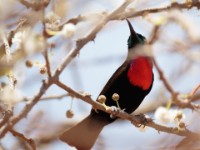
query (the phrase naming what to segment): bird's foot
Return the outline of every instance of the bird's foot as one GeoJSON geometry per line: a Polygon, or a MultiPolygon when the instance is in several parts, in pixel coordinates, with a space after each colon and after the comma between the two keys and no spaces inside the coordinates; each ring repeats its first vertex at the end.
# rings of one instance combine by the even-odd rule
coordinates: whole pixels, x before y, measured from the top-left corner
{"type": "Polygon", "coordinates": [[[113,119],[115,119],[117,114],[118,114],[121,109],[115,106],[111,106],[110,108],[113,113],[114,114],[110,114],[110,118],[113,119]]]}
{"type": "Polygon", "coordinates": [[[139,124],[135,126],[139,127],[144,126],[145,127],[147,123],[148,123],[152,121],[152,119],[143,114],[139,114],[134,116],[138,119],[137,123],[138,122],[137,124],[139,124]]]}

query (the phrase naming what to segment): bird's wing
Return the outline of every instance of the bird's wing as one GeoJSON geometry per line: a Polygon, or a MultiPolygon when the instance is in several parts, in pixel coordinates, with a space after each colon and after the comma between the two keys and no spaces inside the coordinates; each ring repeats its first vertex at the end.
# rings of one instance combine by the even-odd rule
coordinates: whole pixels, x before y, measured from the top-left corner
{"type": "Polygon", "coordinates": [[[120,75],[122,75],[123,71],[124,73],[127,68],[129,64],[126,60],[115,72],[108,81],[107,83],[104,87],[100,94],[100,95],[104,95],[104,94],[107,90],[108,89],[109,89],[111,85],[115,82],[117,78],[119,78],[120,75]]]}

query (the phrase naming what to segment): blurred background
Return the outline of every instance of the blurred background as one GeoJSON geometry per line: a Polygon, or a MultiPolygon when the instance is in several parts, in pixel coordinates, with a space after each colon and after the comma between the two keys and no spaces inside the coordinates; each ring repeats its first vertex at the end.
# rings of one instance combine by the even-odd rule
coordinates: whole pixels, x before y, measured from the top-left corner
{"type": "MultiPolygon", "coordinates": [[[[110,12],[120,6],[124,1],[122,0],[98,0],[94,1],[82,0],[50,0],[50,1],[44,12],[40,10],[29,8],[21,0],[17,1],[13,0],[0,0],[0,23],[1,45],[5,42],[5,38],[10,31],[14,30],[15,32],[11,40],[10,51],[3,53],[4,49],[1,46],[0,59],[2,60],[10,56],[11,58],[19,55],[11,66],[7,66],[0,62],[0,80],[1,84],[0,93],[0,119],[3,118],[3,113],[6,109],[13,110],[14,116],[20,113],[25,106],[26,102],[30,100],[39,90],[43,80],[47,78],[47,74],[45,71],[45,61],[41,52],[45,45],[42,41],[43,37],[43,19],[48,30],[49,37],[47,41],[50,46],[48,53],[52,72],[57,68],[63,59],[76,44],[76,40],[86,36],[98,23],[106,12],[110,12]],[[80,15],[86,16],[86,19],[74,24],[65,21],[80,15]],[[65,23],[64,27],[61,30],[58,26],[65,23]],[[25,21],[19,28],[19,23],[25,21]],[[23,53],[18,52],[23,48],[23,53]],[[18,83],[14,84],[15,79],[18,83]]],[[[182,96],[187,95],[200,81],[200,27],[199,9],[191,4],[196,1],[189,1],[181,0],[175,2],[187,5],[188,9],[169,9],[165,11],[159,11],[156,13],[149,13],[137,17],[129,18],[136,32],[142,34],[149,40],[155,26],[159,26],[158,37],[151,47],[154,56],[168,81],[176,91],[180,92],[182,96]]],[[[113,73],[125,60],[127,52],[127,40],[129,36],[129,30],[126,20],[115,20],[109,21],[96,36],[95,40],[88,43],[83,47],[78,55],[65,69],[60,76],[60,80],[74,90],[90,93],[95,101],[99,93],[113,73]]],[[[45,98],[40,100],[29,113],[28,116],[15,125],[14,129],[25,136],[34,140],[38,150],[72,150],[73,148],[58,140],[57,136],[66,129],[80,121],[90,113],[91,106],[81,100],[71,97],[63,90],[53,84],[42,97],[45,98]],[[65,115],[68,110],[73,110],[72,118],[65,115]],[[63,98],[54,98],[59,96],[63,98]]],[[[96,142],[93,150],[119,150],[123,149],[127,150],[142,149],[177,149],[181,146],[181,142],[185,138],[170,134],[159,132],[151,128],[136,128],[128,121],[120,119],[105,127],[96,142]]],[[[154,67],[154,74],[155,78],[152,90],[140,106],[134,113],[145,113],[159,123],[168,126],[178,126],[174,118],[178,112],[183,114],[182,121],[186,124],[187,128],[197,133],[199,132],[199,112],[188,109],[182,109],[173,105],[167,109],[171,96],[159,78],[157,71],[154,67]]],[[[154,0],[136,0],[126,9],[134,12],[148,9],[163,8],[171,5],[172,1],[154,0]]],[[[0,141],[0,149],[5,150],[18,150],[31,149],[27,143],[8,132],[0,141]]],[[[194,103],[199,104],[200,92],[197,91],[194,103]]],[[[34,4],[40,2],[39,0],[29,1],[34,4]]],[[[196,149],[200,146],[193,144],[196,149]]]]}

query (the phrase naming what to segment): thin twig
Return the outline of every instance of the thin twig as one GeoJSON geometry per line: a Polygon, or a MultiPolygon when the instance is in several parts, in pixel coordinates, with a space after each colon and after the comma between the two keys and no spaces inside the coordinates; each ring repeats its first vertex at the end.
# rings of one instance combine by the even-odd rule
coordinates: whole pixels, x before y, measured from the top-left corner
{"type": "Polygon", "coordinates": [[[55,72],[53,76],[55,76],[57,78],[63,70],[77,55],[80,51],[89,41],[93,41],[95,38],[97,33],[103,28],[105,24],[109,21],[116,15],[121,12],[125,10],[128,5],[132,2],[134,1],[132,0],[127,0],[120,6],[105,17],[104,18],[100,20],[100,22],[89,34],[85,36],[86,37],[78,40],[77,39],[76,46],[76,47],[72,49],[64,59],[60,66],[58,68],[55,72]]]}
{"type": "Polygon", "coordinates": [[[195,94],[200,87],[200,83],[196,86],[195,86],[189,95],[190,95],[191,99],[192,100],[195,94]]]}
{"type": "Polygon", "coordinates": [[[155,26],[153,30],[149,41],[148,42],[149,45],[152,45],[158,38],[159,34],[159,30],[160,26],[155,26]]]}
{"type": "MultiPolygon", "coordinates": [[[[121,16],[126,16],[128,18],[139,16],[144,16],[146,14],[157,13],[170,10],[177,9],[190,9],[194,7],[200,8],[200,3],[198,2],[194,2],[190,5],[188,5],[186,1],[186,3],[180,3],[174,2],[169,5],[164,7],[156,8],[152,8],[139,11],[135,12],[132,11],[124,12],[125,13],[121,16]]],[[[118,17],[117,15],[116,17],[118,17]]]]}
{"type": "Polygon", "coordinates": [[[43,95],[53,82],[51,81],[44,81],[39,91],[36,95],[31,101],[27,103],[23,109],[17,116],[13,117],[10,119],[8,121],[1,131],[0,134],[0,138],[1,138],[6,134],[8,130],[12,129],[13,126],[23,118],[27,116],[27,115],[34,106],[40,99],[42,95],[43,95]]]}
{"type": "Polygon", "coordinates": [[[74,17],[61,23],[58,28],[60,29],[66,24],[71,23],[75,25],[83,21],[85,21],[89,20],[93,18],[102,17],[107,15],[107,12],[103,11],[101,12],[96,13],[92,13],[81,15],[83,14],[74,17]]]}
{"type": "MultiPolygon", "coordinates": [[[[122,19],[131,18],[139,16],[145,16],[146,14],[157,13],[170,10],[177,9],[190,9],[194,7],[200,8],[200,3],[198,2],[194,2],[190,5],[189,5],[186,3],[180,3],[174,2],[167,6],[158,8],[153,8],[147,9],[136,11],[132,11],[132,9],[125,11],[114,16],[111,20],[117,20],[122,19]]],[[[81,22],[84,21],[88,20],[88,18],[92,18],[102,16],[106,16],[107,13],[104,11],[101,12],[97,14],[97,13],[86,14],[84,15],[79,15],[66,21],[65,21],[59,25],[60,30],[64,25],[68,23],[72,23],[76,25],[76,24],[81,22]]]]}
{"type": "Polygon", "coordinates": [[[47,72],[49,78],[51,78],[52,75],[51,74],[50,61],[49,63],[48,51],[46,47],[43,53],[45,59],[47,72]]]}
{"type": "Polygon", "coordinates": [[[200,100],[200,93],[196,93],[191,99],[191,101],[196,101],[200,100]]]}
{"type": "Polygon", "coordinates": [[[193,110],[194,109],[199,109],[200,106],[196,104],[191,103],[189,100],[183,100],[180,98],[179,97],[179,93],[175,91],[172,87],[169,82],[164,75],[163,71],[161,69],[158,65],[156,61],[155,62],[155,58],[152,58],[154,65],[156,68],[158,72],[159,76],[166,88],[171,94],[172,98],[172,102],[176,104],[178,106],[182,108],[189,108],[193,110]]]}
{"type": "Polygon", "coordinates": [[[14,135],[12,136],[15,136],[21,139],[25,142],[29,144],[32,148],[32,150],[36,150],[36,146],[35,142],[31,139],[29,139],[23,135],[23,134],[18,132],[13,129],[8,130],[14,135]]]}
{"type": "Polygon", "coordinates": [[[32,8],[32,9],[37,11],[38,10],[44,9],[44,7],[45,7],[49,4],[50,0],[45,0],[37,2],[38,1],[32,2],[30,2],[26,0],[19,0],[19,2],[28,8],[32,8]]]}
{"type": "Polygon", "coordinates": [[[6,110],[4,113],[4,115],[0,122],[0,129],[6,122],[7,124],[7,122],[9,119],[13,114],[14,113],[10,110],[6,110]]]}
{"type": "Polygon", "coordinates": [[[39,100],[44,100],[57,99],[63,99],[65,97],[69,96],[69,94],[63,94],[59,95],[54,95],[43,97],[39,100]]]}
{"type": "Polygon", "coordinates": [[[173,99],[177,99],[177,94],[179,93],[175,91],[170,84],[164,75],[163,71],[161,69],[158,65],[155,59],[156,58],[152,58],[152,60],[156,69],[157,69],[160,79],[161,80],[162,80],[164,85],[166,88],[171,94],[173,99]]]}

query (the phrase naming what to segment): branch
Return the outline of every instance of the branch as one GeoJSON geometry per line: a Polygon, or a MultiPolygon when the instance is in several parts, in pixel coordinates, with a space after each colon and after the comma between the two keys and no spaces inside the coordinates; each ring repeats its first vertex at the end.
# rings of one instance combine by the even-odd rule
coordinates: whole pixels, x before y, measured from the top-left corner
{"type": "Polygon", "coordinates": [[[158,65],[155,59],[156,58],[152,58],[154,65],[158,72],[160,79],[161,80],[162,80],[164,85],[166,88],[171,94],[173,99],[177,99],[177,94],[179,93],[175,91],[170,84],[164,75],[163,71],[161,69],[158,65]]]}
{"type": "MultiPolygon", "coordinates": [[[[197,85],[192,91],[189,95],[189,99],[184,99],[184,100],[179,97],[179,93],[174,90],[172,86],[171,86],[169,82],[164,75],[163,71],[161,69],[158,65],[155,59],[152,54],[152,60],[157,71],[159,75],[159,76],[167,90],[170,92],[173,102],[177,105],[183,108],[187,108],[196,109],[200,108],[200,106],[198,105],[192,104],[191,102],[192,98],[196,92],[200,87],[200,84],[197,85]]],[[[150,46],[149,48],[151,49],[151,45],[158,39],[159,33],[158,35],[160,26],[155,26],[153,32],[152,32],[150,40],[149,39],[148,43],[150,46]]]]}
{"type": "Polygon", "coordinates": [[[47,72],[49,78],[51,78],[52,75],[51,72],[50,64],[48,54],[48,50],[46,47],[43,53],[43,55],[45,59],[47,72]]]}
{"type": "MultiPolygon", "coordinates": [[[[177,99],[177,94],[179,93],[175,91],[170,84],[164,75],[163,71],[161,69],[158,65],[154,57],[152,55],[152,60],[156,69],[158,72],[160,79],[161,80],[162,80],[164,85],[166,88],[171,94],[173,99],[177,99]]],[[[152,33],[151,34],[150,40],[148,42],[149,45],[151,45],[158,39],[159,33],[158,35],[160,26],[155,26],[152,33]]]]}
{"type": "Polygon", "coordinates": [[[7,124],[7,122],[9,119],[13,114],[14,113],[10,110],[6,110],[4,113],[4,115],[2,119],[0,121],[0,129],[6,122],[7,124]]]}
{"type": "Polygon", "coordinates": [[[136,127],[140,126],[144,124],[144,119],[146,120],[145,122],[145,126],[148,126],[153,128],[159,132],[164,132],[174,134],[180,136],[185,136],[189,138],[198,138],[199,140],[199,134],[194,133],[187,129],[183,130],[179,130],[175,127],[168,127],[161,125],[157,124],[151,119],[146,117],[140,116],[139,117],[131,115],[127,113],[122,110],[118,110],[118,111],[112,109],[112,107],[107,106],[107,108],[102,104],[98,102],[93,100],[88,94],[81,94],[75,91],[66,85],[59,81],[56,84],[61,88],[69,93],[75,97],[82,100],[87,103],[93,106],[91,108],[101,110],[109,114],[111,114],[120,118],[131,121],[136,127]]]}
{"type": "Polygon", "coordinates": [[[200,99],[200,93],[198,93],[194,95],[191,99],[191,101],[196,101],[200,99]]]}
{"type": "Polygon", "coordinates": [[[61,99],[65,97],[70,96],[69,94],[63,94],[59,95],[54,95],[43,97],[39,100],[44,100],[57,99],[61,99]]]}
{"type": "MultiPolygon", "coordinates": [[[[48,46],[46,34],[45,30],[46,32],[46,27],[44,21],[43,24],[43,29],[44,33],[43,31],[45,44],[43,45],[45,45],[44,50],[42,53],[44,57],[46,64],[46,68],[48,76],[50,79],[52,77],[50,63],[48,55],[48,48],[47,44],[48,46]]],[[[52,45],[50,45],[50,51],[52,49],[52,45]]]]}
{"type": "Polygon", "coordinates": [[[17,116],[13,117],[10,119],[8,121],[1,131],[0,134],[0,138],[1,138],[6,134],[8,130],[11,130],[13,126],[23,118],[26,117],[29,112],[40,99],[43,94],[44,96],[44,94],[49,87],[53,82],[50,80],[51,81],[47,80],[49,81],[43,81],[43,83],[38,93],[31,101],[27,103],[23,109],[17,116]]]}
{"type": "MultiPolygon", "coordinates": [[[[120,20],[130,18],[141,16],[145,16],[146,14],[157,13],[169,10],[178,9],[190,9],[194,7],[200,8],[200,3],[195,1],[193,1],[189,6],[187,2],[185,3],[180,3],[174,2],[167,6],[159,8],[153,8],[136,11],[131,10],[133,9],[126,10],[128,11],[123,11],[123,13],[120,13],[114,16],[111,20],[120,20]]],[[[105,16],[108,14],[104,11],[103,11],[99,13],[92,13],[83,15],[79,15],[75,17],[65,21],[59,25],[59,29],[61,29],[65,24],[70,23],[74,24],[75,25],[79,23],[80,22],[85,21],[91,18],[96,18],[104,16],[105,16]]]]}
{"type": "Polygon", "coordinates": [[[12,129],[10,130],[9,130],[13,135],[13,136],[17,137],[21,139],[27,143],[31,146],[33,150],[36,150],[36,146],[35,142],[31,139],[26,138],[24,135],[12,129]]]}
{"type": "Polygon", "coordinates": [[[190,95],[190,99],[192,100],[193,99],[195,94],[200,87],[200,83],[196,86],[195,86],[189,95],[190,95]]]}
{"type": "MultiPolygon", "coordinates": [[[[6,47],[8,47],[12,45],[12,39],[17,31],[21,28],[21,26],[27,21],[25,19],[21,19],[17,25],[15,29],[14,29],[9,32],[7,37],[4,38],[7,38],[3,40],[6,40],[6,44],[4,41],[3,44],[0,45],[0,48],[2,52],[4,50],[6,54],[6,47]]],[[[1,56],[0,54],[0,58],[4,55],[1,56]]],[[[0,53],[2,53],[1,51],[0,53]]]]}
{"type": "Polygon", "coordinates": [[[77,40],[76,45],[76,47],[72,49],[64,59],[60,66],[58,68],[55,72],[53,76],[56,77],[58,77],[63,70],[74,58],[80,52],[81,48],[82,48],[89,42],[94,40],[96,36],[97,33],[103,28],[105,24],[114,18],[114,16],[115,16],[121,12],[123,12],[126,8],[133,0],[127,0],[118,8],[113,11],[105,17],[102,19],[101,19],[99,24],[84,38],[77,40]]]}
{"type": "Polygon", "coordinates": [[[156,8],[147,9],[139,11],[133,13],[132,11],[126,12],[124,12],[124,16],[126,16],[128,18],[139,16],[143,16],[147,14],[153,13],[157,13],[169,10],[178,9],[190,9],[194,7],[197,7],[199,10],[200,6],[200,4],[197,0],[197,2],[193,2],[189,5],[188,6],[188,2],[184,3],[180,3],[174,2],[167,6],[166,7],[156,8]]]}
{"type": "MultiPolygon", "coordinates": [[[[152,58],[154,65],[156,68],[158,72],[159,76],[166,88],[171,94],[172,98],[172,102],[173,102],[178,106],[182,108],[191,108],[192,110],[195,109],[199,109],[200,107],[199,105],[191,103],[191,100],[186,99],[182,99],[180,94],[173,89],[169,82],[165,77],[163,72],[159,66],[158,65],[155,59],[156,58],[152,58]]],[[[199,85],[196,87],[199,88],[199,85]]]]}
{"type": "Polygon", "coordinates": [[[107,15],[107,12],[103,11],[99,13],[91,13],[83,15],[79,15],[68,20],[67,20],[60,24],[58,28],[61,30],[62,27],[66,24],[71,23],[75,25],[83,21],[85,21],[89,20],[93,18],[102,17],[107,15]]]}

